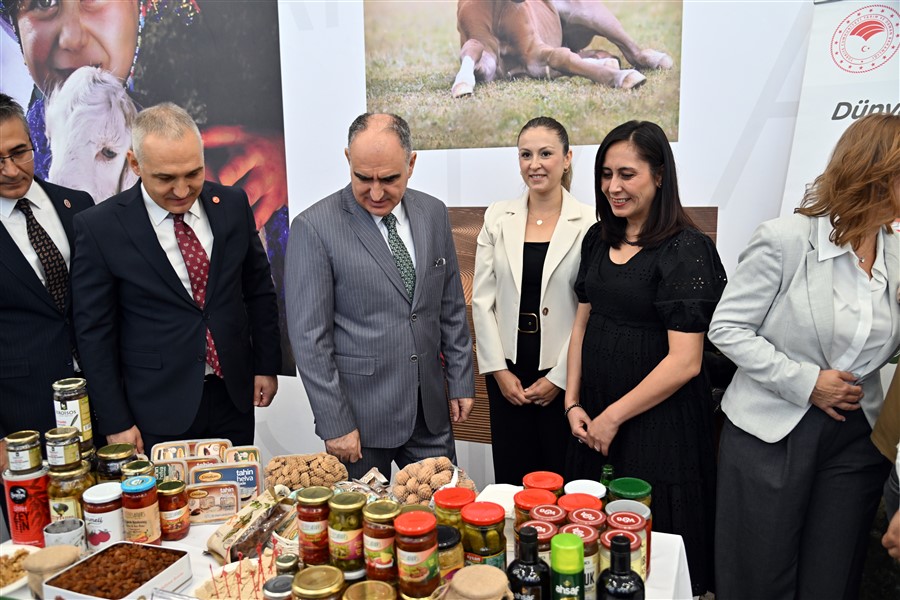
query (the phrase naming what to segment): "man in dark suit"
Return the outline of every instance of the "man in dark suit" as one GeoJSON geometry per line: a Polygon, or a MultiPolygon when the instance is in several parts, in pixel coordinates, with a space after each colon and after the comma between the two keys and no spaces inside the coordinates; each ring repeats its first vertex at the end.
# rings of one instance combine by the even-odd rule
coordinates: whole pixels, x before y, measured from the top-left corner
{"type": "Polygon", "coordinates": [[[53,407],[52,382],[75,376],[77,367],[73,357],[74,331],[71,325],[71,297],[68,276],[74,240],[72,220],[75,214],[93,205],[92,198],[86,193],[50,184],[34,178],[33,148],[29,129],[22,108],[6,94],[0,94],[0,470],[7,468],[4,436],[21,430],[34,429],[42,433],[56,426],[53,407]]]}
{"type": "Polygon", "coordinates": [[[312,206],[293,220],[286,259],[286,299],[289,335],[302,379],[316,419],[316,432],[325,442],[327,451],[343,461],[352,477],[359,477],[374,465],[389,476],[392,460],[400,467],[428,456],[456,457],[450,420],[465,421],[472,407],[474,392],[472,348],[456,254],[446,206],[438,199],[406,187],[415,165],[408,124],[397,115],[363,114],[351,124],[346,155],[350,168],[351,184],[312,206]]]}
{"type": "Polygon", "coordinates": [[[268,260],[260,242],[245,192],[204,181],[203,145],[196,125],[183,109],[167,102],[141,111],[133,125],[129,163],[141,180],[135,185],[75,219],[77,255],[72,267],[75,326],[81,356],[98,416],[98,426],[110,442],[130,442],[149,451],[154,443],[184,438],[225,437],[237,445],[252,443],[254,430],[253,406],[266,407],[276,394],[280,352],[276,300],[268,260]]]}

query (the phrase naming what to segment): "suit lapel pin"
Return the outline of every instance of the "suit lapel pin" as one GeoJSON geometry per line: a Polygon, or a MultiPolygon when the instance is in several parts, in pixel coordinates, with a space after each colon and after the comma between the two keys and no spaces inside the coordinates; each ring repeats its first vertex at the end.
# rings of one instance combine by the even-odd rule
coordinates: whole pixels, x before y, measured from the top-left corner
{"type": "Polygon", "coordinates": [[[220,198],[217,196],[213,196],[212,201],[215,204],[219,204],[220,202],[220,198]]]}
{"type": "Polygon", "coordinates": [[[72,208],[71,207],[71,203],[69,199],[67,198],[65,199],[64,200],[64,206],[68,209],[72,208]]]}

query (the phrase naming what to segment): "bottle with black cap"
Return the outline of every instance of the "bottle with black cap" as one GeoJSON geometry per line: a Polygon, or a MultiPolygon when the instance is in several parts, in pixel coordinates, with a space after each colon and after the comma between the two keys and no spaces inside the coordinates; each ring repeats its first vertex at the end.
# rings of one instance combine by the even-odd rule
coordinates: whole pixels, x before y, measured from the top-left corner
{"type": "Polygon", "coordinates": [[[517,558],[507,567],[507,576],[509,580],[509,586],[515,600],[549,600],[551,596],[551,570],[549,565],[538,557],[538,550],[537,529],[526,525],[519,530],[519,536],[517,558]]]}
{"type": "Polygon", "coordinates": [[[644,583],[639,575],[631,569],[631,549],[627,537],[617,535],[611,540],[610,555],[610,567],[602,572],[597,587],[597,600],[625,599],[630,600],[644,600],[645,596],[644,583]]]}

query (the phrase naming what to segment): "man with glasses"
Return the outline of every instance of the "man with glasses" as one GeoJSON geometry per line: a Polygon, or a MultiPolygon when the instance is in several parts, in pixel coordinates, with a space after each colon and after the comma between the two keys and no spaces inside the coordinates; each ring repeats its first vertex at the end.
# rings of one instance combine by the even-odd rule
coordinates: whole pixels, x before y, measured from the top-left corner
{"type": "MultiPolygon", "coordinates": [[[[71,299],[69,276],[74,239],[72,220],[75,214],[94,205],[89,194],[44,182],[34,177],[34,155],[30,132],[22,107],[6,94],[0,94],[0,428],[0,438],[21,430],[34,429],[42,433],[56,426],[53,407],[52,382],[78,374],[71,317],[71,299]]],[[[5,469],[7,460],[4,440],[0,439],[0,468],[5,469]]]]}

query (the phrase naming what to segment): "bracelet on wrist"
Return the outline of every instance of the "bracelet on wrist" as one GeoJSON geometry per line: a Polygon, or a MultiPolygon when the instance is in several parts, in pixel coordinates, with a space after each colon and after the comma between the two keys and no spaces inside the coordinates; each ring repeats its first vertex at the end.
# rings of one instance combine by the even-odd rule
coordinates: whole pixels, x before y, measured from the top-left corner
{"type": "Polygon", "coordinates": [[[564,414],[565,417],[567,417],[569,412],[573,409],[576,408],[580,408],[584,410],[582,405],[579,403],[574,403],[565,409],[564,414]]]}

